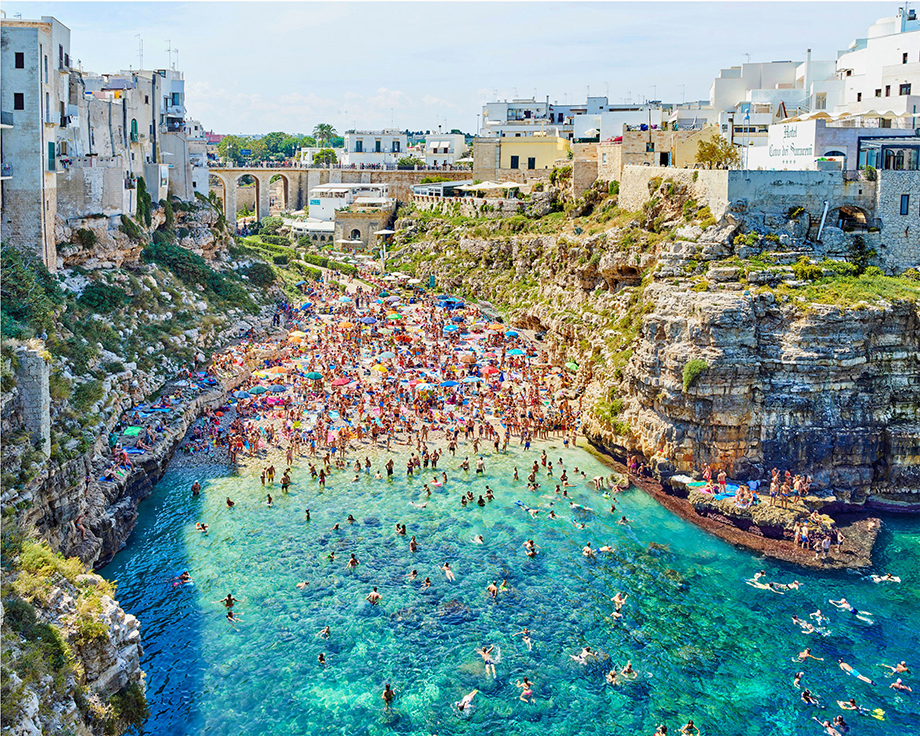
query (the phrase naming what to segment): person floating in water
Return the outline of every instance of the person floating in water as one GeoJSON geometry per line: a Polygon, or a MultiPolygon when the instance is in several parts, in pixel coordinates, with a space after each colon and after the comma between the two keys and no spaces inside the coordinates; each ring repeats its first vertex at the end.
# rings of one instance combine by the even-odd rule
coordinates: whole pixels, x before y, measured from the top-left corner
{"type": "Polygon", "coordinates": [[[492,679],[496,678],[495,661],[492,656],[492,653],[494,649],[494,645],[488,647],[484,646],[479,650],[477,652],[483,659],[485,666],[485,673],[488,677],[491,674],[492,679]]]}
{"type": "Polygon", "coordinates": [[[227,608],[232,608],[235,603],[240,602],[240,600],[233,597],[232,593],[228,593],[226,597],[220,600],[227,608]]]}
{"type": "Polygon", "coordinates": [[[512,635],[515,636],[522,636],[522,640],[527,647],[528,651],[532,651],[532,643],[531,632],[528,628],[524,627],[522,631],[512,635]]]}
{"type": "Polygon", "coordinates": [[[366,600],[373,605],[378,605],[380,600],[381,600],[382,596],[378,591],[377,587],[375,586],[372,591],[366,596],[366,600]]]}
{"type": "Polygon", "coordinates": [[[462,712],[468,710],[472,710],[472,701],[475,696],[479,691],[475,689],[469,693],[462,698],[459,702],[455,703],[455,707],[462,712]]]}
{"type": "Polygon", "coordinates": [[[523,677],[522,681],[518,681],[515,686],[522,690],[518,698],[523,702],[528,703],[536,702],[533,696],[533,684],[527,677],[523,677]]]}

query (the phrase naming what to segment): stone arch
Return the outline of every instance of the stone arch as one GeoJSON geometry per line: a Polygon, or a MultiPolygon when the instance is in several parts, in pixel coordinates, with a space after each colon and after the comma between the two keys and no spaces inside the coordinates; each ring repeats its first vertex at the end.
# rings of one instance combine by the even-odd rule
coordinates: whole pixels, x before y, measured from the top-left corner
{"type": "Polygon", "coordinates": [[[278,213],[288,212],[293,210],[291,199],[291,195],[292,189],[289,175],[280,171],[271,175],[269,181],[269,187],[270,207],[272,211],[278,213]]]}
{"type": "Polygon", "coordinates": [[[228,225],[235,228],[235,219],[231,219],[228,213],[236,210],[236,192],[235,187],[231,185],[231,180],[224,172],[220,172],[212,169],[209,173],[209,195],[212,188],[219,189],[219,198],[221,202],[222,210],[226,218],[228,225]]]}
{"type": "MultiPolygon", "coordinates": [[[[243,200],[242,206],[248,206],[249,202],[248,192],[241,195],[240,190],[246,188],[253,187],[252,210],[256,219],[260,220],[268,214],[267,211],[263,214],[260,210],[260,204],[263,186],[263,182],[259,176],[252,172],[244,171],[235,172],[233,180],[233,187],[237,201],[243,200]]],[[[239,207],[232,213],[233,221],[237,222],[239,207]]],[[[231,213],[227,213],[229,218],[231,213]]]]}
{"type": "Polygon", "coordinates": [[[870,214],[862,208],[855,205],[844,204],[837,208],[836,217],[836,226],[846,231],[863,230],[867,230],[870,225],[870,214]]]}

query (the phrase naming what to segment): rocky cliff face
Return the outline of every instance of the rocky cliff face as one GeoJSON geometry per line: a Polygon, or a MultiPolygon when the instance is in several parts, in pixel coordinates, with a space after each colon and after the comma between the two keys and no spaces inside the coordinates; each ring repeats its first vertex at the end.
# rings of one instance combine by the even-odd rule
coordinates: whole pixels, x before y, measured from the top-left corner
{"type": "Polygon", "coordinates": [[[718,223],[686,223],[687,200],[666,198],[665,184],[643,212],[616,217],[598,233],[597,221],[562,223],[555,234],[471,237],[429,222],[427,238],[414,229],[398,265],[424,279],[434,274],[440,289],[460,291],[505,307],[515,326],[545,333],[548,352],[556,365],[573,359],[581,365],[570,386],[581,398],[587,435],[622,457],[635,451],[651,461],[662,476],[697,470],[707,461],[739,479],[764,478],[773,466],[812,476],[815,491],[834,496],[838,506],[883,505],[894,508],[920,508],[920,283],[874,275],[856,278],[853,264],[810,260],[821,248],[808,242],[805,222],[782,216],[750,222],[732,213],[718,223]]]}

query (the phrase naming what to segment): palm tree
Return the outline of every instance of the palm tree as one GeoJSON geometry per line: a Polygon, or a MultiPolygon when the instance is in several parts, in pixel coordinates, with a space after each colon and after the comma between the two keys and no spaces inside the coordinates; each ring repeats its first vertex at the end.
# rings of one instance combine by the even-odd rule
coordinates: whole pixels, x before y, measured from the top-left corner
{"type": "Polygon", "coordinates": [[[317,142],[322,147],[328,147],[330,143],[336,136],[337,132],[331,124],[322,123],[315,126],[313,131],[313,135],[317,142]]]}

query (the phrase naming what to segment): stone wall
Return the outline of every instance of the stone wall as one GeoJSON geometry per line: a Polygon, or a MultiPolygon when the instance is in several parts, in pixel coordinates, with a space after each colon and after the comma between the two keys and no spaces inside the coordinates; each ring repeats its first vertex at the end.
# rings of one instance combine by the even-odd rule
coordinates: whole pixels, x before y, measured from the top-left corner
{"type": "Polygon", "coordinates": [[[50,454],[51,447],[50,432],[51,427],[50,414],[50,399],[49,384],[50,368],[42,356],[39,349],[31,347],[22,347],[16,350],[18,365],[16,372],[16,379],[23,425],[40,448],[47,458],[50,454]]]}
{"type": "Polygon", "coordinates": [[[880,170],[878,174],[878,191],[876,215],[881,223],[881,235],[879,249],[879,257],[888,269],[896,271],[920,267],[920,171],[907,171],[880,170]],[[901,215],[901,197],[906,194],[909,198],[907,215],[901,215]]]}
{"type": "Polygon", "coordinates": [[[720,218],[727,210],[731,200],[729,196],[729,171],[721,170],[703,170],[629,165],[624,167],[620,181],[619,206],[625,210],[638,211],[650,198],[648,183],[654,178],[671,180],[688,187],[689,195],[699,203],[708,205],[716,219],[720,218]]]}
{"type": "Polygon", "coordinates": [[[519,199],[509,198],[491,198],[469,197],[446,198],[423,195],[413,195],[411,201],[414,206],[421,210],[442,212],[446,214],[455,212],[463,217],[479,217],[491,219],[499,219],[524,213],[527,203],[519,199]]]}
{"type": "Polygon", "coordinates": [[[132,214],[127,194],[132,191],[125,188],[124,170],[120,158],[108,160],[117,162],[117,165],[105,165],[106,161],[91,166],[85,165],[73,165],[59,175],[57,183],[58,215],[65,220],[96,214],[112,215],[125,213],[132,214]]]}

